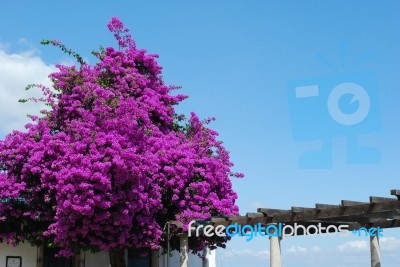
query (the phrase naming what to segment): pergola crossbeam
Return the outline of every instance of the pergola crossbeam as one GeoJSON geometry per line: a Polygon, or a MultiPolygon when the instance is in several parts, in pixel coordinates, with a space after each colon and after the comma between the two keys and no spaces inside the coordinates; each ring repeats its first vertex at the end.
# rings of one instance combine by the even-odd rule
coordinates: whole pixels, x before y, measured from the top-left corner
{"type": "Polygon", "coordinates": [[[321,204],[317,203],[316,205],[315,203],[315,207],[317,210],[324,209],[334,208],[338,208],[342,207],[340,205],[326,204],[321,204]]]}
{"type": "Polygon", "coordinates": [[[287,214],[291,214],[291,211],[289,210],[273,209],[264,208],[260,208],[256,211],[263,213],[268,217],[273,217],[278,215],[287,214]]]}
{"type": "Polygon", "coordinates": [[[367,202],[354,201],[348,200],[341,200],[341,206],[345,207],[350,206],[355,206],[357,205],[370,204],[367,202]]]}
{"type": "MultiPolygon", "coordinates": [[[[362,227],[389,228],[400,227],[400,190],[394,189],[389,192],[398,199],[392,198],[373,196],[369,196],[369,202],[364,202],[348,200],[341,200],[341,205],[323,204],[316,203],[314,208],[293,206],[290,210],[263,208],[258,208],[256,213],[248,213],[245,215],[211,217],[205,220],[197,220],[197,224],[218,226],[219,225],[227,226],[236,223],[240,225],[256,225],[260,223],[264,225],[282,223],[286,225],[299,225],[304,226],[317,225],[321,224],[322,228],[331,225],[347,225],[349,230],[356,230],[362,227]]],[[[188,239],[186,234],[182,233],[183,227],[182,223],[170,220],[169,224],[175,226],[174,233],[180,235],[181,257],[181,267],[188,267],[187,252],[188,239]]],[[[271,238],[271,247],[273,248],[270,259],[274,266],[281,266],[280,257],[280,238],[271,238]]],[[[375,264],[380,263],[379,246],[378,238],[376,235],[371,241],[371,263],[375,264]]],[[[298,235],[305,234],[300,232],[298,235]]]]}
{"type": "MultiPolygon", "coordinates": [[[[400,200],[393,198],[370,196],[370,202],[363,202],[347,200],[342,200],[341,205],[321,204],[317,203],[314,208],[293,206],[290,210],[263,208],[258,208],[256,213],[248,213],[243,216],[239,215],[226,217],[213,217],[208,220],[213,226],[221,225],[225,226],[236,223],[240,225],[256,225],[260,223],[265,225],[269,224],[278,223],[291,224],[296,223],[305,225],[321,223],[346,223],[348,224],[357,223],[362,226],[366,226],[370,225],[377,226],[382,223],[382,228],[397,227],[400,216],[400,200]]],[[[391,193],[400,195],[400,190],[392,190],[391,193]]]]}
{"type": "Polygon", "coordinates": [[[314,208],[302,207],[292,207],[291,210],[293,213],[302,212],[306,211],[315,210],[314,208]]]}
{"type": "Polygon", "coordinates": [[[399,200],[394,198],[378,197],[374,196],[370,196],[370,203],[380,203],[390,201],[396,201],[399,200]]]}
{"type": "Polygon", "coordinates": [[[391,195],[393,195],[397,197],[399,200],[400,198],[400,190],[396,189],[392,189],[394,190],[391,190],[391,195]]]}

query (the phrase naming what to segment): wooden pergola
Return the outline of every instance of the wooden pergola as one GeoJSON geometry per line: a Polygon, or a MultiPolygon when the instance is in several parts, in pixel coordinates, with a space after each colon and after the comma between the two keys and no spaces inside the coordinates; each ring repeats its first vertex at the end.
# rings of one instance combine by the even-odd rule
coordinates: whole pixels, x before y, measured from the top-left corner
{"type": "MultiPolygon", "coordinates": [[[[325,204],[315,204],[315,207],[292,207],[290,210],[262,208],[258,208],[256,213],[248,213],[242,216],[213,217],[206,221],[202,220],[201,223],[216,227],[220,225],[226,226],[236,224],[243,226],[246,225],[258,225],[259,223],[266,226],[281,223],[287,225],[301,225],[305,226],[314,225],[347,225],[349,230],[355,230],[363,227],[369,229],[373,227],[382,229],[400,227],[400,190],[391,190],[391,195],[396,197],[382,197],[370,196],[368,202],[362,202],[346,200],[342,200],[339,205],[325,204]]],[[[270,267],[281,267],[281,251],[280,244],[281,238],[277,236],[270,236],[270,267]]],[[[182,231],[182,224],[175,222],[170,223],[178,226],[181,245],[181,267],[188,267],[188,257],[187,253],[188,235],[182,231]]],[[[371,267],[380,267],[381,265],[378,235],[370,236],[371,267]]]]}

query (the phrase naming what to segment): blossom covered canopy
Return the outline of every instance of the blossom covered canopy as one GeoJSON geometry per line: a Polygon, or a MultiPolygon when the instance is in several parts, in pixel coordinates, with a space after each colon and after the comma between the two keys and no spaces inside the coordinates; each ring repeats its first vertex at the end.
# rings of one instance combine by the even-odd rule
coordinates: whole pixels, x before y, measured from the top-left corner
{"type": "MultiPolygon", "coordinates": [[[[179,220],[186,226],[192,219],[202,219],[217,215],[230,215],[239,213],[235,204],[236,194],[232,189],[229,176],[241,177],[242,174],[232,172],[228,153],[217,138],[217,133],[206,126],[211,120],[201,121],[193,112],[187,120],[183,115],[176,114],[174,106],[187,97],[170,93],[176,87],[165,85],[161,77],[161,68],[156,61],[157,55],[147,54],[145,50],[137,48],[128,31],[116,17],[107,25],[118,42],[119,50],[110,47],[94,53],[100,61],[94,65],[86,64],[81,57],[67,49],[58,41],[45,41],[73,54],[81,64],[77,66],[58,65],[58,71],[50,75],[53,82],[53,89],[37,86],[43,90],[44,100],[51,108],[40,118],[32,116],[32,123],[26,125],[27,132],[13,131],[0,142],[0,241],[17,242],[26,240],[37,245],[43,242],[54,243],[62,249],[61,254],[68,256],[77,248],[87,248],[105,250],[128,247],[158,249],[165,238],[163,227],[168,220],[179,220]]],[[[191,242],[192,250],[200,249],[204,244],[215,245],[218,241],[191,242]]]]}

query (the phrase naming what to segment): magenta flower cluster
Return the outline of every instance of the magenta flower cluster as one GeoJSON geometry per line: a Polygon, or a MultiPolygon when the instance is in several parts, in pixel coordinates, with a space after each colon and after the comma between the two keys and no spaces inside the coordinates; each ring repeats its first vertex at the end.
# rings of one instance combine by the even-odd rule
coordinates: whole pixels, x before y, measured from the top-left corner
{"type": "MultiPolygon", "coordinates": [[[[158,249],[166,237],[163,227],[168,220],[182,221],[185,227],[192,219],[204,219],[211,216],[239,214],[235,202],[237,195],[232,189],[230,176],[243,177],[240,173],[231,173],[231,164],[228,153],[217,138],[217,133],[207,126],[211,120],[201,121],[193,112],[187,120],[183,115],[176,114],[174,106],[187,97],[170,92],[176,87],[164,85],[161,74],[162,69],[156,62],[157,55],[147,54],[145,50],[137,49],[135,43],[124,26],[116,17],[107,25],[118,41],[119,50],[109,47],[95,53],[100,61],[94,65],[83,63],[78,66],[58,65],[58,71],[50,75],[53,82],[53,90],[38,85],[43,91],[45,100],[50,107],[41,118],[32,116],[32,123],[28,124],[26,132],[14,131],[0,142],[0,240],[17,243],[21,241],[53,243],[62,248],[61,255],[69,256],[78,248],[106,250],[129,247],[158,249]]],[[[195,250],[206,243],[210,245],[213,241],[193,242],[195,250]]],[[[62,45],[56,41],[53,45],[62,45]]]]}

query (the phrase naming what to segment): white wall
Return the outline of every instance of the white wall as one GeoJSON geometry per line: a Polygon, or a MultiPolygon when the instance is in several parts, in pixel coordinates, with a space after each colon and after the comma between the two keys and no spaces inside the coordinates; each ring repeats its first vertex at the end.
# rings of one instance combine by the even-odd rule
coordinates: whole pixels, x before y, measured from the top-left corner
{"type": "MultiPolygon", "coordinates": [[[[202,267],[202,258],[198,257],[198,256],[191,253],[188,253],[189,257],[188,261],[189,263],[189,267],[202,267]]],[[[172,252],[172,256],[170,259],[170,267],[176,267],[180,265],[180,257],[179,252],[175,251],[172,252]]],[[[159,258],[159,267],[167,267],[167,258],[166,254],[164,255],[160,255],[159,258]]]]}
{"type": "Polygon", "coordinates": [[[32,247],[31,245],[27,244],[21,244],[16,247],[2,243],[0,243],[0,267],[2,267],[6,266],[6,256],[21,256],[22,258],[22,266],[25,267],[36,267],[37,261],[37,247],[32,247]]]}
{"type": "MultiPolygon", "coordinates": [[[[109,267],[109,257],[107,252],[101,252],[93,254],[88,252],[86,252],[85,257],[85,267],[109,267]]],[[[189,267],[202,267],[202,259],[196,255],[189,253],[189,267]]],[[[180,259],[179,254],[176,250],[172,252],[172,256],[170,259],[170,267],[175,267],[179,266],[180,262],[180,259]]],[[[159,255],[159,267],[167,267],[167,259],[166,255],[159,255]]]]}
{"type": "MultiPolygon", "coordinates": [[[[37,247],[33,247],[28,244],[21,244],[16,247],[2,243],[0,243],[0,267],[4,267],[6,263],[6,256],[22,256],[22,267],[36,267],[37,259],[37,247]]],[[[109,257],[107,252],[103,252],[95,253],[85,252],[85,267],[109,267],[109,257]]],[[[202,259],[196,255],[189,253],[189,267],[202,267],[202,259]]],[[[178,251],[173,251],[170,260],[170,267],[177,267],[180,263],[180,259],[178,251]]],[[[159,267],[167,267],[167,255],[159,255],[159,267]]]]}
{"type": "Polygon", "coordinates": [[[85,252],[85,267],[109,267],[109,256],[107,252],[101,252],[93,254],[89,252],[85,252]]]}

